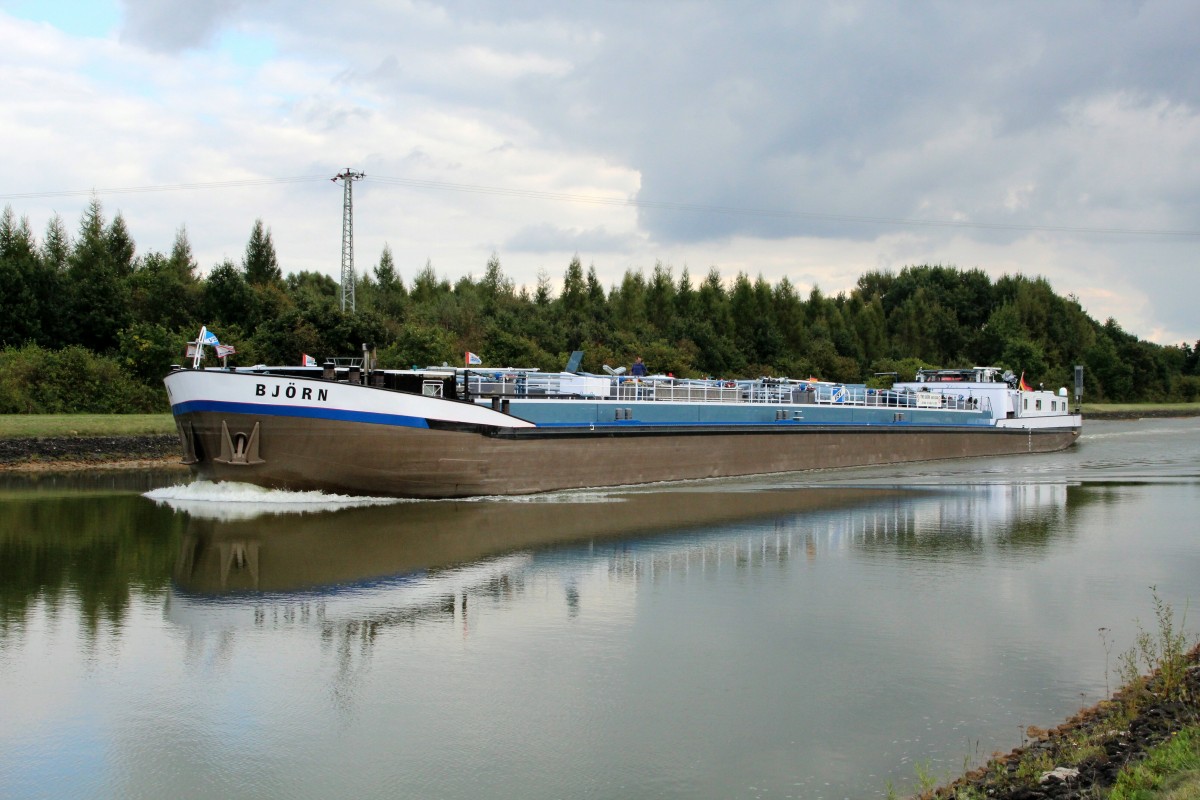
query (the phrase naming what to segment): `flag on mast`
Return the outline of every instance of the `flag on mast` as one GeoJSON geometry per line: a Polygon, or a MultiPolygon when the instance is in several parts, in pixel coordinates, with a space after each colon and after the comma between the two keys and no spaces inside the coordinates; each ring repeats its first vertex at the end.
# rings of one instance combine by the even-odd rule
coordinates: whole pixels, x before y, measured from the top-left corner
{"type": "Polygon", "coordinates": [[[477,365],[481,365],[482,361],[480,357],[473,352],[467,351],[465,354],[465,366],[477,365]]]}
{"type": "Polygon", "coordinates": [[[1019,384],[1019,389],[1022,391],[1032,391],[1032,387],[1026,383],[1025,378],[1024,372],[1021,373],[1019,384]]]}
{"type": "Polygon", "coordinates": [[[302,366],[311,367],[318,366],[317,360],[313,357],[305,353],[302,353],[302,366]]]}
{"type": "Polygon", "coordinates": [[[193,368],[198,368],[203,358],[203,350],[205,345],[210,345],[216,347],[221,346],[218,338],[213,332],[209,331],[206,326],[202,325],[196,341],[189,343],[188,352],[188,356],[193,359],[193,368]]]}

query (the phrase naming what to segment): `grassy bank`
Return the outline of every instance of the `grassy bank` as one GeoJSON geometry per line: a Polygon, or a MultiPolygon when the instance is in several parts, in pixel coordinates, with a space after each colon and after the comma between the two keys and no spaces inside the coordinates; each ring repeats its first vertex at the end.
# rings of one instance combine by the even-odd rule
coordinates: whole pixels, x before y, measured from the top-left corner
{"type": "Polygon", "coordinates": [[[921,800],[1014,800],[1094,798],[1101,800],[1200,800],[1200,647],[1195,636],[1185,632],[1186,610],[1179,616],[1152,588],[1156,625],[1148,631],[1140,627],[1134,645],[1116,657],[1116,675],[1123,685],[1115,694],[1052,730],[1028,728],[1029,743],[1007,755],[998,754],[957,780],[938,788],[928,770],[917,769],[921,800]]]}
{"type": "Polygon", "coordinates": [[[50,414],[40,415],[12,414],[0,415],[0,438],[70,437],[79,436],[136,436],[174,433],[175,427],[172,414],[50,414]]]}
{"type": "Polygon", "coordinates": [[[1200,403],[1109,404],[1105,403],[1083,403],[1081,409],[1084,417],[1093,419],[1116,418],[1163,417],[1177,417],[1200,416],[1200,403]]]}

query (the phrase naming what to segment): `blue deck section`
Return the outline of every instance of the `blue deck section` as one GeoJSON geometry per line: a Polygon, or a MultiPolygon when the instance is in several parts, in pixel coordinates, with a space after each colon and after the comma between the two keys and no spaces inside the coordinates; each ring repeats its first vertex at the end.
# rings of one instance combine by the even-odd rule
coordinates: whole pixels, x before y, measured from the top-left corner
{"type": "Polygon", "coordinates": [[[190,413],[204,412],[319,419],[386,425],[398,427],[429,428],[425,418],[394,414],[387,414],[305,406],[293,406],[199,400],[179,403],[171,407],[174,416],[190,413]]]}
{"type": "Polygon", "coordinates": [[[793,424],[798,426],[807,425],[885,426],[894,427],[910,425],[992,427],[993,417],[986,412],[960,412],[931,409],[804,404],[732,404],[678,403],[666,401],[579,401],[561,402],[513,399],[507,412],[542,427],[568,427],[584,425],[624,427],[654,425],[742,425],[747,426],[793,424]],[[629,419],[617,419],[619,410],[629,409],[629,419]]]}

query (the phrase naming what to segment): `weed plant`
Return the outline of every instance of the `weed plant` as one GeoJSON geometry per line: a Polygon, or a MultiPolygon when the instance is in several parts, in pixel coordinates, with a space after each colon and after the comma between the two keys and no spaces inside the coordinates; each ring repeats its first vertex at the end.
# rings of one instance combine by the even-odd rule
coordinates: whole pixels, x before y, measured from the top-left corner
{"type": "Polygon", "coordinates": [[[1191,794],[1176,793],[1177,797],[1200,797],[1200,727],[1193,726],[1182,730],[1175,736],[1151,750],[1142,762],[1121,772],[1109,795],[1110,800],[1143,800],[1162,796],[1163,792],[1186,785],[1190,787],[1191,794]]]}
{"type": "MultiPolygon", "coordinates": [[[[930,790],[928,765],[918,764],[915,768],[921,797],[972,800],[1023,787],[1035,787],[1043,775],[1058,766],[1077,767],[1090,760],[1105,758],[1105,744],[1116,732],[1127,731],[1139,713],[1155,702],[1193,702],[1197,699],[1188,696],[1187,672],[1195,654],[1188,655],[1197,641],[1185,633],[1187,606],[1177,619],[1175,610],[1160,597],[1155,586],[1151,586],[1156,629],[1147,632],[1139,623],[1134,645],[1118,656],[1116,673],[1122,687],[1093,709],[1085,712],[1056,732],[1030,727],[1022,733],[1022,749],[1012,756],[996,755],[973,774],[944,789],[930,790]],[[1031,740],[1052,740],[1052,746],[1025,747],[1027,735],[1031,740]]],[[[1188,727],[1151,752],[1155,754],[1135,767],[1126,770],[1110,794],[1094,788],[1085,795],[1122,800],[1200,800],[1200,720],[1193,718],[1188,727]],[[1158,776],[1183,775],[1183,788],[1168,795],[1157,791],[1170,782],[1158,776]]],[[[1111,650],[1107,627],[1099,630],[1105,653],[1105,678],[1107,695],[1111,650]]]]}

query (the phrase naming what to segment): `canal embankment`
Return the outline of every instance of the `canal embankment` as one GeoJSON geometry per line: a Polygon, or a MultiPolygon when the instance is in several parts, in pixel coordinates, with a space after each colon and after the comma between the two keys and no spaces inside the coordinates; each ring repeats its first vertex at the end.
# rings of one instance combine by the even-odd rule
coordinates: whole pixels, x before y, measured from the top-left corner
{"type": "MultiPolygon", "coordinates": [[[[917,795],[924,800],[966,800],[987,798],[997,800],[1080,800],[1091,798],[1182,800],[1200,797],[1200,645],[1181,653],[1184,633],[1168,630],[1175,652],[1150,658],[1159,660],[1153,674],[1135,677],[1109,699],[1082,711],[1054,729],[1028,728],[1029,742],[1007,754],[995,756],[956,781],[917,795]]],[[[1143,641],[1142,647],[1158,647],[1163,630],[1143,641]]]]}

